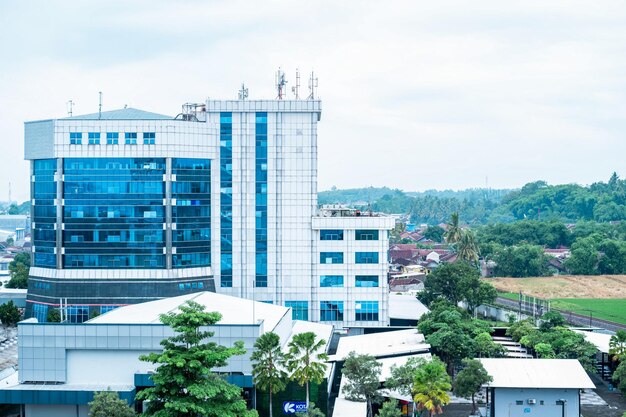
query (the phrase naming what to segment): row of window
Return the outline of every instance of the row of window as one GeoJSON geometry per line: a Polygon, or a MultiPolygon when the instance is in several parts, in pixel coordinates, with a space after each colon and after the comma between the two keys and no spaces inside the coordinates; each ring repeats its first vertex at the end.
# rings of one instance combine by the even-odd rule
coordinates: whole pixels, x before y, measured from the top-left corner
{"type": "MultiPolygon", "coordinates": [[[[370,241],[379,240],[379,230],[363,229],[356,229],[355,232],[355,240],[360,241],[370,241]]],[[[324,241],[333,240],[339,241],[344,240],[344,230],[324,229],[326,230],[320,230],[320,240],[324,241]]]]}
{"type": "MultiPolygon", "coordinates": [[[[355,287],[365,287],[363,288],[379,287],[379,276],[375,275],[355,275],[355,287]]],[[[344,275],[321,275],[320,278],[320,287],[344,287],[344,275]]]]}
{"type": "Polygon", "coordinates": [[[194,289],[203,289],[204,287],[204,283],[202,282],[190,282],[186,283],[182,283],[178,284],[178,288],[180,291],[194,289]]]}
{"type": "MultiPolygon", "coordinates": [[[[320,301],[320,321],[344,321],[344,301],[320,301]]],[[[379,305],[378,301],[355,301],[355,321],[379,321],[379,305]]],[[[292,308],[292,318],[296,320],[308,320],[308,301],[287,301],[284,306],[292,308]]]]}
{"type": "MultiPolygon", "coordinates": [[[[88,132],[87,136],[88,144],[91,145],[99,145],[101,142],[101,132],[88,132]]],[[[124,132],[125,145],[137,145],[138,133],[136,132],[124,132]]],[[[106,132],[106,145],[115,145],[119,144],[119,132],[106,132]]],[[[71,132],[69,137],[71,145],[82,145],[83,136],[83,132],[71,132]]],[[[155,132],[142,132],[143,145],[154,145],[156,136],[155,132]]]]}
{"type": "MultiPolygon", "coordinates": [[[[67,322],[72,323],[83,323],[89,319],[89,306],[83,306],[69,306],[65,308],[64,314],[67,318],[67,322]]],[[[49,310],[49,306],[42,304],[33,304],[33,315],[37,320],[38,322],[43,323],[47,322],[47,317],[49,310]]],[[[102,314],[120,307],[115,305],[103,305],[99,307],[99,314],[102,314]]]]}
{"type": "MultiPolygon", "coordinates": [[[[379,252],[355,252],[355,264],[379,264],[379,252]]],[[[320,264],[344,264],[344,256],[343,252],[320,252],[320,264]]]]}

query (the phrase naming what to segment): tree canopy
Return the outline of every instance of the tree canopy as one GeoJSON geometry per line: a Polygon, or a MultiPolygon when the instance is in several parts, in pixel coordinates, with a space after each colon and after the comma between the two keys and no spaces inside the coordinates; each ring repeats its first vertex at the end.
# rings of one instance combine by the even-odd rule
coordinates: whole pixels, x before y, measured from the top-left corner
{"type": "Polygon", "coordinates": [[[0,321],[4,326],[9,327],[13,327],[17,325],[21,318],[21,314],[18,308],[14,304],[12,300],[11,300],[6,303],[0,305],[0,321]]]}
{"type": "Polygon", "coordinates": [[[276,333],[268,332],[261,335],[256,341],[254,345],[255,349],[250,358],[253,363],[252,373],[255,386],[260,390],[269,392],[269,417],[273,416],[272,398],[274,393],[283,391],[287,385],[288,375],[283,369],[285,357],[281,349],[280,338],[276,333]]]}
{"type": "Polygon", "coordinates": [[[306,391],[306,403],[308,408],[310,401],[310,383],[313,382],[320,384],[323,379],[327,365],[323,361],[328,360],[328,355],[323,351],[326,341],[317,337],[314,332],[303,332],[295,335],[288,345],[289,351],[286,357],[285,365],[290,373],[290,378],[295,381],[300,385],[305,385],[306,391]]]}
{"type": "Polygon", "coordinates": [[[28,281],[29,271],[31,264],[31,260],[30,253],[26,252],[23,252],[16,254],[15,258],[9,264],[9,269],[11,277],[9,281],[6,285],[7,288],[15,288],[26,289],[28,285],[28,281]]]}
{"type": "Polygon", "coordinates": [[[380,382],[379,382],[382,364],[370,355],[360,355],[353,351],[346,358],[342,370],[342,375],[348,380],[344,387],[344,391],[347,399],[354,401],[366,401],[367,405],[367,417],[372,417],[372,404],[377,396],[377,391],[379,388],[380,382]]]}
{"type": "Polygon", "coordinates": [[[245,353],[242,342],[237,342],[231,347],[222,346],[214,342],[205,341],[213,336],[213,332],[203,331],[202,327],[214,325],[222,318],[218,312],[205,312],[205,306],[191,301],[180,307],[180,312],[170,312],[160,316],[160,321],[174,330],[177,334],[162,341],[163,351],[159,353],[152,353],[140,356],[141,360],[157,365],[155,373],[151,376],[154,386],[139,392],[136,398],[150,401],[146,415],[158,417],[187,417],[196,415],[206,417],[230,417],[255,416],[256,412],[247,410],[246,404],[241,395],[241,388],[231,384],[212,370],[226,365],[229,358],[235,355],[241,355],[245,353]]]}
{"type": "Polygon", "coordinates": [[[93,401],[89,402],[89,417],[133,417],[137,415],[125,400],[120,399],[117,393],[109,390],[106,391],[94,393],[94,397],[93,401]]]}
{"type": "Polygon", "coordinates": [[[453,385],[453,391],[455,395],[465,398],[471,398],[472,402],[472,414],[476,414],[477,409],[475,399],[475,394],[480,390],[481,386],[493,380],[493,379],[487,372],[479,361],[474,359],[465,359],[463,362],[464,368],[456,375],[453,385]]]}

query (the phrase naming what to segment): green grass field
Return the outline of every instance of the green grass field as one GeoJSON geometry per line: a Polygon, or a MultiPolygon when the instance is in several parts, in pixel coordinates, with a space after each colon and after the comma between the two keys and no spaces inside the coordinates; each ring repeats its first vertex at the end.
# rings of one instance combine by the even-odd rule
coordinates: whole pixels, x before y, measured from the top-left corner
{"type": "Polygon", "coordinates": [[[583,315],[588,315],[591,313],[593,317],[620,323],[626,325],[626,299],[576,299],[569,298],[565,299],[557,299],[551,300],[551,307],[557,309],[571,311],[583,315]]]}
{"type": "Polygon", "coordinates": [[[519,299],[519,295],[518,293],[504,292],[498,292],[498,296],[516,301],[520,300],[519,299]]]}

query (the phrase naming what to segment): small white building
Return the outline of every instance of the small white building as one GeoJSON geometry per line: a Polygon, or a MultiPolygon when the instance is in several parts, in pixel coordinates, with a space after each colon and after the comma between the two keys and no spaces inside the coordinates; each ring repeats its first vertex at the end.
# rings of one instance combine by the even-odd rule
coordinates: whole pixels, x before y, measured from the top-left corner
{"type": "Polygon", "coordinates": [[[490,410],[490,417],[561,417],[565,416],[576,417],[580,416],[580,389],[593,389],[595,386],[579,362],[574,359],[527,359],[489,358],[480,360],[487,372],[494,380],[488,384],[487,406],[490,410]]]}

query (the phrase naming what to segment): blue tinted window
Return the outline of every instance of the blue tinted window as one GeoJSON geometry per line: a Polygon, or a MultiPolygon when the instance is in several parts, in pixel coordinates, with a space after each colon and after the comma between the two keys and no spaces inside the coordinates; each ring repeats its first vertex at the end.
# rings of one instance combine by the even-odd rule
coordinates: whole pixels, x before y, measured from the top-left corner
{"type": "Polygon", "coordinates": [[[88,144],[91,145],[95,145],[100,144],[100,132],[89,132],[88,135],[88,144]]]}
{"type": "Polygon", "coordinates": [[[126,132],[125,135],[125,144],[128,145],[136,145],[137,143],[137,133],[135,132],[126,132]]]}
{"type": "Polygon", "coordinates": [[[71,132],[70,135],[70,144],[74,145],[78,145],[82,144],[82,133],[80,132],[71,132]]]}
{"type": "Polygon", "coordinates": [[[102,305],[104,306],[100,306],[100,314],[104,314],[105,313],[113,310],[119,307],[120,306],[114,305],[102,305]]]}
{"type": "Polygon", "coordinates": [[[327,240],[343,240],[344,238],[344,234],[343,230],[320,230],[320,240],[326,241],[327,240]]]}
{"type": "Polygon", "coordinates": [[[83,323],[89,319],[89,306],[70,306],[66,308],[67,320],[70,323],[83,323]]]}
{"type": "Polygon", "coordinates": [[[220,157],[219,161],[220,165],[220,228],[221,232],[220,249],[220,287],[232,287],[232,197],[232,113],[223,111],[220,115],[220,157]]]}
{"type": "Polygon", "coordinates": [[[286,307],[292,308],[292,319],[297,320],[308,320],[308,301],[286,301],[285,304],[286,307]]]}
{"type": "Polygon", "coordinates": [[[379,231],[377,230],[355,230],[355,240],[379,240],[379,231]]]}
{"type": "Polygon", "coordinates": [[[379,277],[375,275],[357,275],[355,278],[355,286],[358,287],[378,287],[379,285],[379,277]]]}
{"type": "Polygon", "coordinates": [[[355,263],[358,264],[378,264],[379,262],[379,253],[377,252],[356,252],[355,255],[355,263]]]}
{"type": "Polygon", "coordinates": [[[343,264],[344,260],[343,259],[343,252],[320,252],[320,263],[323,264],[343,264]]]}
{"type": "Polygon", "coordinates": [[[320,321],[343,321],[344,305],[343,301],[320,301],[320,321]]]}
{"type": "Polygon", "coordinates": [[[255,216],[255,225],[256,229],[255,236],[256,268],[255,287],[268,287],[267,258],[267,175],[266,171],[267,167],[267,113],[260,112],[255,114],[255,207],[256,211],[255,216]]]}
{"type": "Polygon", "coordinates": [[[155,132],[144,132],[143,135],[143,143],[146,145],[154,145],[155,143],[155,132]]]}
{"type": "Polygon", "coordinates": [[[110,145],[117,145],[119,140],[119,133],[117,132],[107,132],[107,144],[110,145]]]}
{"type": "Polygon", "coordinates": [[[33,215],[32,220],[33,229],[32,231],[33,245],[38,249],[33,255],[33,265],[40,267],[56,268],[56,255],[53,250],[56,246],[56,232],[55,228],[57,209],[55,204],[57,183],[55,181],[55,174],[57,170],[57,159],[48,159],[46,160],[37,160],[33,161],[33,171],[35,180],[31,185],[31,198],[37,201],[32,210],[33,215]]]}
{"type": "Polygon", "coordinates": [[[341,275],[323,275],[321,276],[320,277],[320,287],[343,287],[344,285],[344,277],[341,275]]]}
{"type": "Polygon", "coordinates": [[[355,321],[378,321],[379,317],[378,301],[356,301],[355,310],[355,321]]]}
{"type": "Polygon", "coordinates": [[[43,323],[47,322],[48,306],[49,305],[38,304],[34,303],[33,306],[33,315],[37,320],[38,322],[43,323]]]}

